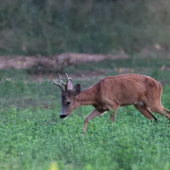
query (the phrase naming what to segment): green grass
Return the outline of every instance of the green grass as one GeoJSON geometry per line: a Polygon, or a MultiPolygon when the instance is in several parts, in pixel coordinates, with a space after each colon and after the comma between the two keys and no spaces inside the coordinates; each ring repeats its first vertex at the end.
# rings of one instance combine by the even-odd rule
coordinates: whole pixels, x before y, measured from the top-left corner
{"type": "MultiPolygon", "coordinates": [[[[122,169],[143,170],[147,169],[152,170],[159,169],[170,170],[169,156],[170,148],[169,141],[170,137],[169,124],[167,119],[157,114],[155,114],[159,119],[158,125],[152,121],[147,119],[132,106],[120,108],[119,107],[115,124],[109,120],[109,112],[90,121],[87,127],[87,131],[84,138],[82,136],[82,131],[84,119],[93,109],[92,106],[84,106],[75,110],[67,119],[59,119],[61,109],[60,98],[60,89],[47,79],[48,75],[44,76],[44,81],[40,83],[33,81],[32,76],[27,74],[27,70],[16,70],[12,69],[7,71],[3,70],[0,71],[0,138],[0,169],[5,170],[28,170],[32,169],[41,170],[81,170],[118,170],[122,169]]],[[[165,108],[170,109],[169,101],[170,100],[169,71],[160,71],[160,67],[164,64],[168,67],[170,61],[146,59],[127,59],[122,62],[118,61],[111,61],[107,60],[97,63],[88,63],[84,65],[80,65],[78,70],[68,66],[64,71],[73,74],[80,75],[87,72],[89,74],[87,70],[100,72],[100,68],[112,70],[103,76],[118,74],[113,69],[117,67],[135,68],[136,72],[142,67],[151,68],[146,74],[151,76],[162,82],[164,89],[162,97],[162,103],[165,108]]],[[[83,90],[96,82],[99,78],[96,77],[85,80],[73,80],[74,84],[80,83],[83,90]]]]}
{"type": "Polygon", "coordinates": [[[40,107],[36,108],[18,109],[16,108],[1,110],[0,115],[1,122],[0,123],[0,169],[41,169],[39,170],[50,169],[51,162],[57,162],[60,169],[78,169],[92,169],[96,170],[111,169],[160,169],[168,170],[170,166],[169,160],[170,158],[169,154],[170,150],[169,139],[170,138],[169,129],[170,125],[165,118],[159,116],[159,123],[157,124],[144,118],[143,116],[132,107],[123,108],[119,109],[117,119],[115,124],[111,123],[108,113],[89,122],[84,139],[81,135],[84,117],[93,109],[89,106],[82,108],[82,112],[73,113],[73,115],[64,120],[59,119],[60,108],[57,103],[54,110],[46,109],[40,107]]]}
{"type": "MultiPolygon", "coordinates": [[[[170,136],[170,125],[167,119],[157,114],[155,114],[159,119],[158,125],[152,121],[147,119],[132,106],[121,108],[119,107],[115,124],[109,120],[109,112],[90,121],[87,127],[87,132],[84,138],[81,136],[84,119],[93,109],[91,106],[84,106],[75,110],[67,119],[59,119],[61,109],[60,98],[60,92],[58,87],[54,86],[52,82],[46,80],[41,84],[33,81],[26,73],[26,71],[20,71],[11,70],[7,71],[0,71],[1,74],[0,93],[0,169],[5,170],[31,170],[52,170],[52,166],[57,166],[53,169],[60,170],[118,170],[122,169],[131,170],[153,170],[157,169],[170,170],[170,146],[169,142],[170,136]],[[11,77],[13,82],[5,79],[11,77]]],[[[170,102],[170,87],[168,86],[163,90],[162,101],[164,108],[170,109],[169,100],[170,102]]],[[[74,83],[81,83],[84,90],[89,84],[85,81],[81,81],[76,80],[74,83]]],[[[88,80],[91,85],[93,80],[88,80]]]]}

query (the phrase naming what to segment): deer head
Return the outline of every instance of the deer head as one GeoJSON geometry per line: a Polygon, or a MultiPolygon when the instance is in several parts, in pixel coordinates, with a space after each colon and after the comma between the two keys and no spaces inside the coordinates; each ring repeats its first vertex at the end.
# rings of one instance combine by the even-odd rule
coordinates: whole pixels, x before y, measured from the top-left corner
{"type": "Polygon", "coordinates": [[[60,75],[58,74],[59,79],[59,83],[56,83],[55,79],[54,82],[57,86],[61,87],[60,88],[62,93],[61,95],[61,99],[62,109],[60,114],[60,118],[64,118],[71,114],[74,109],[76,108],[76,104],[75,104],[77,96],[81,91],[81,88],[79,84],[78,84],[74,87],[73,83],[70,77],[69,78],[67,74],[66,73],[67,81],[65,84],[62,80],[60,75]],[[63,84],[65,88],[65,90],[63,87],[61,84],[63,84]]]}

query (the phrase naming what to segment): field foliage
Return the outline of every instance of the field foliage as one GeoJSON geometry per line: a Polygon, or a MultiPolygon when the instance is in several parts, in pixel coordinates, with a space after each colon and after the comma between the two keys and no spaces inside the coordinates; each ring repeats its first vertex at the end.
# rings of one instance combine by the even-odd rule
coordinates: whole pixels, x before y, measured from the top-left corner
{"type": "MultiPolygon", "coordinates": [[[[31,67],[30,70],[0,70],[0,169],[5,170],[123,170],[170,170],[170,146],[169,142],[170,138],[170,124],[167,119],[162,116],[155,114],[159,119],[158,123],[147,119],[132,106],[121,108],[118,109],[116,121],[114,124],[109,120],[109,112],[90,121],[87,127],[87,131],[84,138],[81,134],[85,117],[93,110],[92,106],[84,106],[76,109],[68,118],[63,120],[59,118],[61,107],[60,99],[61,95],[58,87],[53,84],[52,79],[56,77],[55,72],[49,74],[43,75],[39,72],[40,75],[34,75],[34,71],[31,67]],[[37,80],[41,76],[41,83],[37,80]]],[[[80,64],[77,69],[71,66],[65,67],[63,71],[75,76],[74,84],[80,83],[83,90],[90,86],[103,77],[107,76],[120,74],[123,69],[127,70],[132,73],[137,73],[149,75],[162,83],[163,87],[162,103],[165,108],[170,109],[170,84],[169,67],[170,63],[169,59],[170,39],[169,29],[170,23],[170,0],[161,1],[157,0],[86,0],[29,0],[25,1],[19,0],[0,0],[0,55],[34,55],[39,54],[47,56],[64,52],[97,53],[115,54],[115,51],[121,49],[129,54],[130,58],[123,60],[104,60],[101,62],[80,64]],[[150,58],[140,58],[143,51],[144,55],[150,58]],[[137,55],[133,52],[141,52],[137,55]],[[99,76],[93,76],[92,72],[99,76]]]]}
{"type": "MultiPolygon", "coordinates": [[[[59,116],[61,108],[60,99],[60,92],[58,87],[54,86],[51,81],[44,79],[43,83],[36,83],[24,74],[24,71],[1,71],[1,81],[0,85],[1,89],[0,94],[0,156],[0,169],[5,170],[7,169],[12,170],[68,170],[118,170],[122,169],[131,170],[156,170],[161,169],[166,170],[170,170],[170,147],[169,143],[170,135],[169,124],[167,119],[157,114],[155,114],[159,119],[158,125],[151,120],[148,120],[132,106],[118,109],[117,118],[114,125],[109,119],[109,112],[90,121],[87,127],[87,132],[84,138],[82,136],[82,129],[85,116],[94,109],[90,106],[84,106],[75,110],[67,119],[60,119],[59,116]],[[13,80],[6,79],[9,75],[13,76],[13,80]]],[[[165,108],[170,109],[169,103],[170,99],[170,87],[168,86],[163,89],[162,102],[165,108]]],[[[85,81],[81,81],[83,89],[88,86],[85,81]]],[[[80,82],[78,80],[73,83],[80,82]]]]}
{"type": "Polygon", "coordinates": [[[13,0],[5,0],[7,1],[0,0],[0,55],[34,55],[38,54],[45,55],[51,55],[63,52],[97,53],[112,53],[116,49],[123,49],[127,52],[139,51],[144,47],[157,44],[169,49],[170,39],[169,29],[170,23],[170,4],[169,0],[160,1],[158,0],[134,0],[136,1],[128,0],[78,0],[29,0],[25,1],[19,0],[11,1],[13,0]]]}

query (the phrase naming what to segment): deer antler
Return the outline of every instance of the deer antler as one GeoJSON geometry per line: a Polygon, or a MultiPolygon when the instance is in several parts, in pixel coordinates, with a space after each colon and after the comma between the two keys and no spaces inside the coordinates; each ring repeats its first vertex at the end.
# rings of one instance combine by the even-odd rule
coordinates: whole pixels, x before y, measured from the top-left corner
{"type": "Polygon", "coordinates": [[[56,83],[56,82],[53,78],[54,83],[58,86],[59,86],[62,92],[63,94],[64,92],[64,90],[62,86],[61,87],[61,83],[63,83],[61,79],[61,77],[59,73],[58,72],[59,82],[60,83],[56,83]]]}
{"type": "Polygon", "coordinates": [[[65,73],[67,78],[67,80],[71,80],[71,77],[68,77],[67,73],[65,73]]]}
{"type": "Polygon", "coordinates": [[[65,74],[67,78],[67,83],[64,83],[61,79],[61,83],[65,86],[65,91],[69,89],[72,90],[73,90],[74,87],[70,76],[69,78],[66,72],[65,74]]]}
{"type": "Polygon", "coordinates": [[[67,83],[64,83],[62,79],[61,82],[65,87],[65,92],[67,89],[67,83]]]}
{"type": "Polygon", "coordinates": [[[61,79],[61,83],[65,86],[65,92],[67,89],[67,83],[64,83],[61,79]]]}

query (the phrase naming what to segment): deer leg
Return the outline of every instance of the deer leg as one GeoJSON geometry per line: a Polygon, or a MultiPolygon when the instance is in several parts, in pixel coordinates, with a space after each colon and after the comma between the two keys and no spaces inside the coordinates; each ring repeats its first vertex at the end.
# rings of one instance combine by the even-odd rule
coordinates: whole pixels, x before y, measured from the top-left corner
{"type": "Polygon", "coordinates": [[[170,111],[164,108],[163,107],[164,112],[166,112],[167,113],[166,118],[168,118],[169,122],[170,120],[170,111]]]}
{"type": "Polygon", "coordinates": [[[157,105],[159,106],[154,106],[150,107],[152,111],[158,113],[163,116],[165,116],[170,122],[170,111],[169,111],[162,107],[164,106],[161,105],[157,105]]]}
{"type": "Polygon", "coordinates": [[[83,132],[85,133],[86,131],[86,129],[88,122],[89,121],[94,118],[102,114],[103,113],[105,112],[100,112],[95,109],[95,110],[88,115],[87,116],[84,120],[83,132]]]}
{"type": "Polygon", "coordinates": [[[158,121],[158,119],[151,111],[149,107],[145,105],[144,109],[156,120],[154,121],[158,121]]]}
{"type": "Polygon", "coordinates": [[[116,118],[117,108],[119,107],[115,107],[114,109],[109,112],[111,112],[110,116],[110,120],[114,123],[116,118]]]}
{"type": "Polygon", "coordinates": [[[145,106],[147,105],[142,106],[134,105],[136,109],[142,113],[147,119],[150,119],[154,118],[155,120],[156,121],[157,121],[157,117],[153,114],[152,113],[149,108],[150,107],[145,106]]]}

